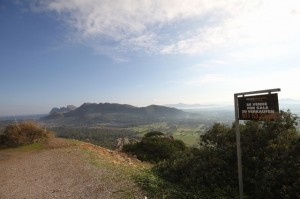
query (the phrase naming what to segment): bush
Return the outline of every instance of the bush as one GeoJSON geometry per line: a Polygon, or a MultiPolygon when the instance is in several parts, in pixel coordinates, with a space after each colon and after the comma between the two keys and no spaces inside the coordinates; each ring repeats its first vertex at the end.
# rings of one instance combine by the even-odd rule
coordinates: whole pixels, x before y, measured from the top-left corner
{"type": "Polygon", "coordinates": [[[52,133],[43,129],[40,127],[35,123],[31,121],[27,121],[19,124],[12,124],[6,127],[6,128],[2,137],[2,144],[7,145],[5,146],[13,147],[21,145],[30,144],[44,141],[48,138],[52,136],[52,133]]]}
{"type": "Polygon", "coordinates": [[[0,133],[0,145],[4,145],[4,135],[1,135],[0,133]]]}
{"type": "Polygon", "coordinates": [[[125,145],[123,148],[123,152],[127,152],[137,156],[137,158],[143,161],[148,161],[154,163],[156,163],[163,160],[171,158],[173,155],[180,151],[184,151],[186,148],[185,144],[180,140],[175,140],[169,137],[166,137],[163,133],[159,132],[151,132],[147,134],[146,134],[140,142],[132,144],[125,145]]]}
{"type": "Polygon", "coordinates": [[[143,136],[146,138],[151,137],[155,137],[164,136],[164,133],[157,131],[152,131],[147,133],[143,136]]]}
{"type": "Polygon", "coordinates": [[[239,189],[236,187],[237,181],[237,174],[235,171],[235,162],[231,163],[227,162],[213,149],[201,149],[193,148],[180,153],[168,160],[161,162],[153,169],[159,176],[178,187],[178,186],[182,187],[184,195],[180,195],[181,197],[176,198],[236,198],[239,189]],[[189,195],[189,197],[185,196],[189,195]]]}
{"type": "MultiPolygon", "coordinates": [[[[300,137],[296,129],[297,122],[297,117],[289,112],[282,111],[279,118],[273,122],[247,122],[240,127],[241,133],[242,160],[244,183],[244,192],[245,198],[300,198],[300,137]]],[[[231,128],[220,124],[215,124],[203,135],[201,135],[200,149],[194,149],[186,150],[160,163],[155,167],[155,171],[165,180],[177,186],[182,186],[187,192],[200,198],[238,198],[238,186],[235,133],[235,124],[231,128]]]]}
{"type": "Polygon", "coordinates": [[[147,196],[151,197],[152,198],[163,198],[168,199],[166,198],[179,199],[187,198],[190,199],[198,199],[200,198],[196,195],[188,192],[180,186],[175,185],[171,183],[170,183],[159,176],[158,177],[157,173],[150,170],[144,170],[136,175],[134,178],[135,182],[145,191],[147,192],[147,196]]]}

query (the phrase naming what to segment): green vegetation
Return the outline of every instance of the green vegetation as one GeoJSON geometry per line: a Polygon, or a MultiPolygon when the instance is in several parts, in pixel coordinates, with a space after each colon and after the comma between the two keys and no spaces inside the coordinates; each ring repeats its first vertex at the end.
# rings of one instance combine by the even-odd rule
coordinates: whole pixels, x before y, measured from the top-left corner
{"type": "Polygon", "coordinates": [[[34,143],[26,145],[19,146],[17,149],[19,151],[30,151],[41,150],[45,148],[45,147],[44,143],[40,143],[41,142],[37,143],[34,143]]]}
{"type": "Polygon", "coordinates": [[[181,140],[188,146],[193,147],[197,147],[198,141],[199,143],[199,138],[200,134],[197,132],[177,132],[173,134],[173,137],[176,139],[181,140]]]}
{"type": "Polygon", "coordinates": [[[185,144],[182,141],[178,140],[174,140],[173,137],[169,137],[160,132],[156,131],[152,132],[150,132],[144,135],[143,139],[139,142],[132,144],[125,145],[123,148],[123,151],[137,156],[137,158],[143,161],[147,161],[157,163],[160,161],[171,158],[173,155],[180,151],[184,151],[186,148],[185,144]]]}
{"type": "Polygon", "coordinates": [[[206,124],[200,124],[196,122],[183,122],[171,123],[164,122],[160,123],[156,123],[144,125],[138,125],[127,129],[130,131],[136,132],[141,137],[147,133],[151,131],[156,131],[163,132],[169,135],[171,135],[176,139],[181,140],[188,146],[195,146],[197,145],[199,140],[199,136],[204,132],[206,128],[206,124]]]}
{"type": "Polygon", "coordinates": [[[19,124],[11,124],[6,127],[3,133],[3,135],[0,135],[0,145],[4,145],[10,147],[14,147],[36,143],[44,142],[45,141],[50,137],[52,136],[52,132],[44,130],[35,123],[30,121],[26,121],[19,124]]]}
{"type": "Polygon", "coordinates": [[[157,137],[164,136],[164,133],[157,131],[152,131],[150,132],[145,134],[144,137],[144,138],[157,137]]]}
{"type": "Polygon", "coordinates": [[[110,149],[114,149],[114,143],[116,139],[126,137],[131,138],[140,139],[147,133],[153,131],[158,131],[174,137],[176,139],[181,140],[188,146],[196,146],[199,140],[199,135],[203,134],[206,128],[204,124],[176,123],[168,123],[165,122],[161,123],[156,123],[144,125],[139,125],[130,127],[126,126],[116,127],[101,125],[90,127],[63,126],[49,128],[56,133],[57,138],[58,137],[76,139],[83,141],[88,142],[110,149]]]}
{"type": "Polygon", "coordinates": [[[127,129],[131,131],[135,132],[141,136],[141,138],[145,134],[151,131],[157,131],[169,133],[169,127],[168,123],[164,122],[162,122],[160,123],[144,124],[136,125],[132,127],[128,127],[127,129]]]}
{"type": "MultiPolygon", "coordinates": [[[[161,162],[148,173],[141,175],[137,178],[137,182],[154,197],[163,198],[238,198],[238,188],[235,131],[235,126],[229,127],[217,123],[207,130],[205,134],[200,136],[201,141],[198,148],[191,148],[179,152],[161,162]]],[[[271,122],[247,122],[240,127],[241,131],[242,153],[244,181],[244,190],[245,198],[300,198],[300,137],[296,129],[297,122],[297,117],[288,111],[286,112],[281,111],[280,116],[277,121],[271,122]]]]}
{"type": "MultiPolygon", "coordinates": [[[[142,188],[148,192],[148,196],[155,198],[238,198],[238,180],[236,154],[235,124],[230,127],[220,123],[216,123],[209,128],[204,124],[189,122],[170,123],[164,122],[134,126],[104,126],[99,125],[91,127],[56,127],[50,129],[57,132],[57,137],[71,138],[86,141],[112,149],[114,141],[118,138],[126,137],[131,138],[140,138],[141,142],[124,146],[124,151],[135,155],[141,160],[156,163],[153,169],[144,169],[109,163],[98,158],[95,152],[86,153],[92,164],[98,167],[104,166],[109,169],[116,174],[110,181],[119,180],[124,180],[133,176],[135,180],[142,188]]],[[[242,158],[244,182],[244,190],[245,198],[300,198],[300,135],[297,129],[297,117],[289,111],[281,111],[278,120],[271,122],[257,122],[249,121],[240,125],[242,150],[242,158]]],[[[22,123],[18,125],[14,124],[1,129],[0,136],[0,143],[13,146],[34,143],[21,147],[25,150],[38,149],[42,147],[41,141],[45,139],[39,135],[47,132],[46,138],[49,132],[32,123],[22,123]]],[[[120,195],[132,199],[133,195],[129,190],[116,190],[116,195],[120,195]]]]}
{"type": "Polygon", "coordinates": [[[119,163],[117,164],[112,161],[111,157],[102,155],[104,156],[99,157],[99,155],[96,151],[92,151],[87,149],[81,149],[84,156],[84,160],[98,168],[106,171],[102,174],[101,178],[104,184],[118,184],[118,189],[113,192],[114,198],[119,198],[130,199],[135,198],[136,194],[139,190],[136,188],[136,184],[134,182],[136,175],[140,175],[144,172],[145,168],[150,168],[151,164],[144,163],[138,162],[140,163],[134,162],[139,166],[133,166],[127,163],[119,163]]]}
{"type": "Polygon", "coordinates": [[[114,147],[114,143],[116,139],[125,137],[132,138],[138,138],[138,136],[135,132],[122,128],[104,127],[106,126],[92,128],[86,127],[74,127],[63,126],[59,127],[52,127],[51,130],[55,131],[56,136],[58,137],[71,139],[75,139],[83,141],[92,143],[109,149],[113,149],[114,147]]]}

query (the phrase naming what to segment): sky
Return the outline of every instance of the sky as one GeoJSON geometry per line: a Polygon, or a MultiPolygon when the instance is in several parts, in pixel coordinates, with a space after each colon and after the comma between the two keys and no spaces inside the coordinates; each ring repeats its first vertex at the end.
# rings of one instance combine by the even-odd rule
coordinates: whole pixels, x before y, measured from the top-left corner
{"type": "Polygon", "coordinates": [[[62,107],[70,104],[78,106],[84,103],[102,103],[106,102],[128,104],[136,106],[159,105],[180,103],[195,104],[233,104],[234,93],[277,88],[281,88],[279,99],[287,99],[300,100],[300,38],[300,0],[228,0],[224,1],[214,0],[62,0],[0,0],[0,116],[13,115],[47,113],[54,107],[62,107]]]}

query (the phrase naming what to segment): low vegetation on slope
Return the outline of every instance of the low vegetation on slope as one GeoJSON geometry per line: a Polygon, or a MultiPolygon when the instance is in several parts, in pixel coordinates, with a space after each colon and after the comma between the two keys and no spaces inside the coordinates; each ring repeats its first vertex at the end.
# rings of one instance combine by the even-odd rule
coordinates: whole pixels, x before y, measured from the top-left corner
{"type": "MultiPolygon", "coordinates": [[[[238,198],[238,182],[235,133],[235,126],[230,127],[216,123],[205,134],[200,136],[199,148],[190,148],[174,154],[174,156],[159,162],[151,171],[139,177],[138,180],[143,187],[151,193],[153,197],[164,198],[238,198]]],[[[272,122],[247,122],[240,127],[241,131],[242,154],[244,182],[244,192],[245,198],[300,198],[300,136],[296,129],[297,121],[297,117],[291,113],[282,111],[276,121],[272,122]]]]}
{"type": "Polygon", "coordinates": [[[4,145],[10,147],[14,147],[22,145],[30,144],[35,143],[46,141],[48,138],[52,136],[52,132],[48,131],[45,129],[43,129],[35,123],[31,121],[25,121],[25,122],[13,124],[8,125],[4,131],[3,135],[0,135],[0,145],[4,145]]]}
{"type": "MultiPolygon", "coordinates": [[[[137,156],[141,160],[157,164],[151,169],[142,170],[142,162],[137,161],[125,154],[100,148],[86,143],[80,143],[80,147],[86,150],[85,154],[93,165],[100,168],[112,168],[112,173],[120,172],[116,175],[107,177],[113,185],[117,181],[127,183],[126,179],[131,178],[133,174],[137,183],[146,190],[151,198],[193,198],[197,199],[216,198],[239,198],[236,152],[235,125],[231,127],[216,123],[200,135],[200,142],[196,148],[188,148],[180,141],[173,139],[160,132],[152,132],[145,134],[141,141],[124,147],[124,151],[137,156]],[[106,160],[111,160],[108,165],[106,160]]],[[[281,111],[277,120],[270,122],[261,122],[249,121],[240,125],[241,137],[244,192],[245,198],[300,198],[300,135],[296,128],[298,117],[290,112],[281,111]]],[[[3,138],[7,139],[7,132],[14,132],[10,135],[16,135],[22,124],[12,127],[6,129],[3,138]]],[[[131,187],[116,191],[119,195],[122,191],[122,197],[127,194],[130,199],[135,195],[129,191],[131,187]]],[[[27,143],[26,138],[12,143],[27,143]]],[[[41,140],[29,136],[31,140],[41,140]]],[[[21,132],[33,132],[24,130],[21,132]]],[[[42,133],[41,129],[36,131],[42,133]]],[[[32,127],[28,129],[36,129],[32,127]]]]}
{"type": "Polygon", "coordinates": [[[136,143],[125,145],[124,146],[122,151],[127,152],[137,156],[137,158],[143,161],[148,161],[153,163],[157,163],[163,160],[171,158],[173,155],[180,151],[183,151],[187,149],[187,148],[184,143],[180,140],[175,140],[172,136],[168,136],[160,132],[157,132],[153,131],[155,132],[150,132],[144,135],[144,136],[141,141],[136,143]]]}

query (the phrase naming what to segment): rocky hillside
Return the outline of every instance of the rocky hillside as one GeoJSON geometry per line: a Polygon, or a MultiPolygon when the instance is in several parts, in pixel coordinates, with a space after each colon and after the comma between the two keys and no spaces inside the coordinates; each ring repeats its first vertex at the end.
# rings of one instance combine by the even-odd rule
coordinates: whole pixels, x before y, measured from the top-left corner
{"type": "Polygon", "coordinates": [[[49,114],[52,115],[57,114],[61,114],[69,112],[74,110],[78,107],[71,105],[67,105],[67,107],[55,108],[57,107],[52,108],[52,109],[49,114]]]}
{"type": "Polygon", "coordinates": [[[183,119],[193,117],[193,114],[187,113],[178,109],[155,105],[151,105],[146,107],[137,107],[129,105],[124,104],[100,103],[99,104],[93,103],[85,103],[79,107],[74,110],[65,113],[59,114],[51,114],[43,119],[46,121],[49,120],[60,122],[62,123],[79,122],[77,121],[83,122],[96,123],[100,122],[115,123],[134,123],[145,122],[166,121],[183,119]]]}

